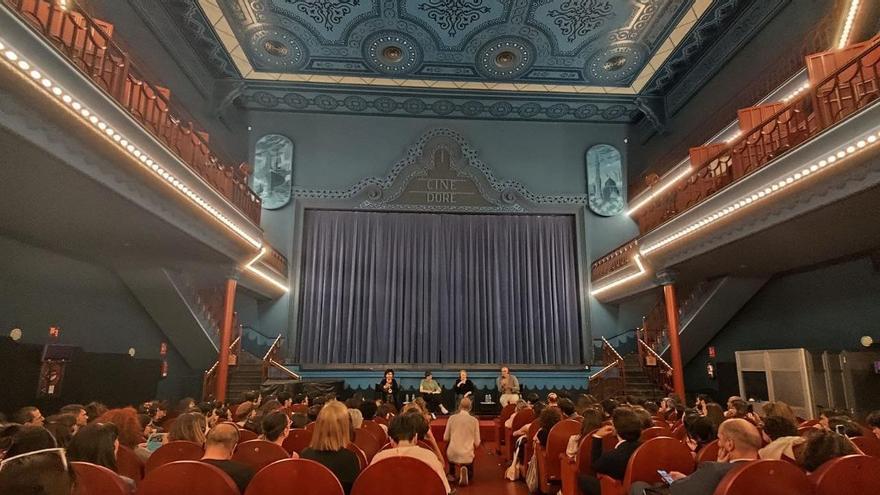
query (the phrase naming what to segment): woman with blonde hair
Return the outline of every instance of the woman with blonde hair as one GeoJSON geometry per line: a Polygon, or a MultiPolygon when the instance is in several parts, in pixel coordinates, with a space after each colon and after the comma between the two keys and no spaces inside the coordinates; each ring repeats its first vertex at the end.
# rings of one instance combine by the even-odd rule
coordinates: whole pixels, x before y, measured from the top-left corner
{"type": "Polygon", "coordinates": [[[325,466],[333,472],[342,484],[346,494],[350,493],[352,486],[360,471],[359,461],[356,455],[346,448],[351,439],[350,417],[344,404],[335,400],[331,400],[322,408],[317,418],[309,447],[301,452],[301,458],[315,461],[325,466]]]}
{"type": "Polygon", "coordinates": [[[207,422],[206,418],[203,414],[196,412],[192,412],[182,414],[178,416],[166,438],[168,442],[175,441],[189,441],[204,446],[206,438],[207,422]]]}

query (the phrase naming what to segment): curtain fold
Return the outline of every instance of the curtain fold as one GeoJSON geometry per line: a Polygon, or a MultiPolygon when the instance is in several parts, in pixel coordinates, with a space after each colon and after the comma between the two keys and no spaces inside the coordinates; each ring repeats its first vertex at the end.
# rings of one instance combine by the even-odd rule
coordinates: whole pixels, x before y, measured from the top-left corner
{"type": "Polygon", "coordinates": [[[301,363],[452,363],[581,364],[581,348],[574,216],[566,215],[471,215],[307,210],[304,217],[299,353],[301,363]]]}

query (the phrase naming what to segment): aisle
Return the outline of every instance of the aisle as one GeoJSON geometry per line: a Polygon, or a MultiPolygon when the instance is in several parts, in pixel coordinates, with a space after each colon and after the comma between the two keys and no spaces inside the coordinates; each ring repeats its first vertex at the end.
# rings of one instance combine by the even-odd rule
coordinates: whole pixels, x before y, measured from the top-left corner
{"type": "Polygon", "coordinates": [[[529,495],[523,481],[511,482],[504,479],[503,474],[507,465],[501,465],[499,457],[495,453],[495,442],[486,442],[477,452],[475,463],[475,476],[468,487],[459,487],[453,484],[457,491],[458,495],[529,495]]]}

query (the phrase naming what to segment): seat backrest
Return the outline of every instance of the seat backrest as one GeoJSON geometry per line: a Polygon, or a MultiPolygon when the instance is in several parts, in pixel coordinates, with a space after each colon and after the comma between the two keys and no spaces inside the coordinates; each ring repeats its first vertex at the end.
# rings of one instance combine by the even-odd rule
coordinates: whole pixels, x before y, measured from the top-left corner
{"type": "Polygon", "coordinates": [[[687,437],[687,431],[683,425],[679,425],[672,430],[672,437],[681,441],[685,441],[687,437]]]}
{"type": "Polygon", "coordinates": [[[378,416],[375,416],[372,421],[373,421],[378,424],[381,424],[387,426],[389,425],[389,422],[387,418],[378,416]]]}
{"type": "Polygon", "coordinates": [[[344,495],[343,487],[332,471],[323,465],[311,460],[303,459],[283,459],[270,464],[259,471],[249,483],[244,495],[278,495],[286,492],[280,487],[289,487],[292,493],[299,495],[344,495]]]}
{"type": "Polygon", "coordinates": [[[239,429],[239,442],[244,442],[254,440],[258,438],[258,434],[250,430],[244,429],[239,429]]]}
{"type": "Polygon", "coordinates": [[[687,475],[694,471],[695,463],[693,456],[689,448],[681,442],[671,437],[658,437],[648,440],[638,447],[630,458],[623,482],[624,492],[629,493],[631,484],[636,481],[641,481],[653,484],[661,481],[658,470],[677,471],[687,475]]]}
{"type": "Polygon", "coordinates": [[[535,411],[531,408],[526,408],[516,413],[513,420],[512,424],[511,431],[517,431],[525,425],[530,423],[535,420],[535,411]]]}
{"type": "Polygon", "coordinates": [[[351,491],[351,495],[410,495],[416,493],[420,495],[446,495],[446,490],[443,482],[438,475],[428,464],[415,458],[399,456],[382,460],[367,467],[356,480],[351,491]]]}
{"type": "Polygon", "coordinates": [[[361,470],[365,468],[368,464],[366,455],[362,449],[353,443],[349,443],[346,448],[354,453],[358,457],[359,466],[361,470]]]}
{"type": "Polygon", "coordinates": [[[367,457],[368,461],[380,450],[386,442],[375,437],[375,435],[368,430],[362,428],[355,430],[355,439],[354,443],[363,450],[367,457]]]}
{"type": "Polygon", "coordinates": [[[848,455],[827,461],[808,477],[816,490],[816,495],[854,495],[859,494],[880,493],[880,458],[861,455],[848,455]]]}
{"type": "Polygon", "coordinates": [[[288,453],[292,454],[293,452],[300,453],[308,447],[311,441],[312,435],[311,431],[304,429],[291,429],[288,436],[283,442],[283,446],[288,453]]]}
{"type": "Polygon", "coordinates": [[[880,440],[873,436],[869,436],[860,436],[852,438],[851,441],[865,454],[871,456],[880,458],[880,440]]]}
{"type": "Polygon", "coordinates": [[[508,403],[502,408],[498,417],[497,416],[497,421],[502,424],[508,419],[515,413],[516,405],[515,403],[508,403]]]}
{"type": "Polygon", "coordinates": [[[727,473],[716,488],[713,495],[790,495],[797,494],[809,495],[813,493],[811,485],[803,471],[792,463],[779,460],[758,460],[740,463],[727,473]]]}
{"type": "Polygon", "coordinates": [[[240,495],[238,488],[232,479],[223,471],[212,465],[197,461],[177,461],[162,465],[149,472],[138,488],[137,495],[167,495],[171,494],[190,495],[240,495]]]}
{"type": "Polygon", "coordinates": [[[127,477],[137,482],[144,478],[144,463],[137,456],[132,449],[124,445],[120,445],[117,451],[117,469],[119,474],[127,477]]]}
{"type": "Polygon", "coordinates": [[[176,461],[199,460],[204,455],[204,451],[202,447],[194,442],[184,441],[173,441],[159,447],[156,451],[152,453],[147,462],[145,468],[145,474],[149,474],[153,470],[165,464],[176,461]]]}
{"type": "Polygon", "coordinates": [[[129,495],[130,491],[119,475],[106,467],[84,462],[72,462],[71,465],[76,476],[76,487],[73,495],[129,495]]]}
{"type": "Polygon", "coordinates": [[[653,426],[658,427],[670,428],[669,427],[669,423],[662,419],[653,418],[652,421],[653,426]]]}
{"type": "Polygon", "coordinates": [[[577,454],[576,453],[577,472],[581,474],[587,474],[592,473],[592,436],[596,430],[593,430],[581,438],[579,444],[577,454]]]}
{"type": "Polygon", "coordinates": [[[308,431],[313,432],[315,428],[316,424],[315,420],[311,422],[309,422],[305,427],[308,431]]]}
{"type": "Polygon", "coordinates": [[[698,464],[703,462],[716,461],[718,456],[719,450],[719,445],[717,439],[707,444],[697,453],[696,460],[698,464]]]}
{"type": "Polygon", "coordinates": [[[291,457],[284,448],[274,443],[264,440],[257,439],[239,443],[236,448],[233,455],[232,460],[250,466],[255,472],[274,462],[291,457]]]}
{"type": "Polygon", "coordinates": [[[364,420],[361,427],[366,429],[372,433],[379,439],[387,439],[387,434],[385,430],[379,424],[372,420],[364,420]]]}
{"type": "Polygon", "coordinates": [[[644,442],[653,438],[660,437],[660,436],[667,437],[672,437],[673,435],[672,431],[668,427],[664,427],[654,426],[643,430],[640,437],[640,441],[644,442]]]}
{"type": "Polygon", "coordinates": [[[546,458],[546,474],[549,479],[558,479],[560,475],[560,455],[564,454],[572,435],[576,435],[580,432],[581,424],[578,420],[567,419],[559,422],[551,428],[547,439],[546,458]]]}
{"type": "Polygon", "coordinates": [[[292,413],[298,413],[307,414],[309,410],[308,406],[304,404],[295,404],[290,407],[291,414],[292,413]]]}

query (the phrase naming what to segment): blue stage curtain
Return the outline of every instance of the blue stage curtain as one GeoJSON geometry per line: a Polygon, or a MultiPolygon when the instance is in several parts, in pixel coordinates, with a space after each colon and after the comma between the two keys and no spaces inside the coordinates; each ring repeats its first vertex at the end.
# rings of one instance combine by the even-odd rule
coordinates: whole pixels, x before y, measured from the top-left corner
{"type": "Polygon", "coordinates": [[[571,364],[582,363],[578,302],[575,226],[573,215],[474,215],[307,210],[304,217],[299,352],[300,363],[462,363],[571,364]]]}

